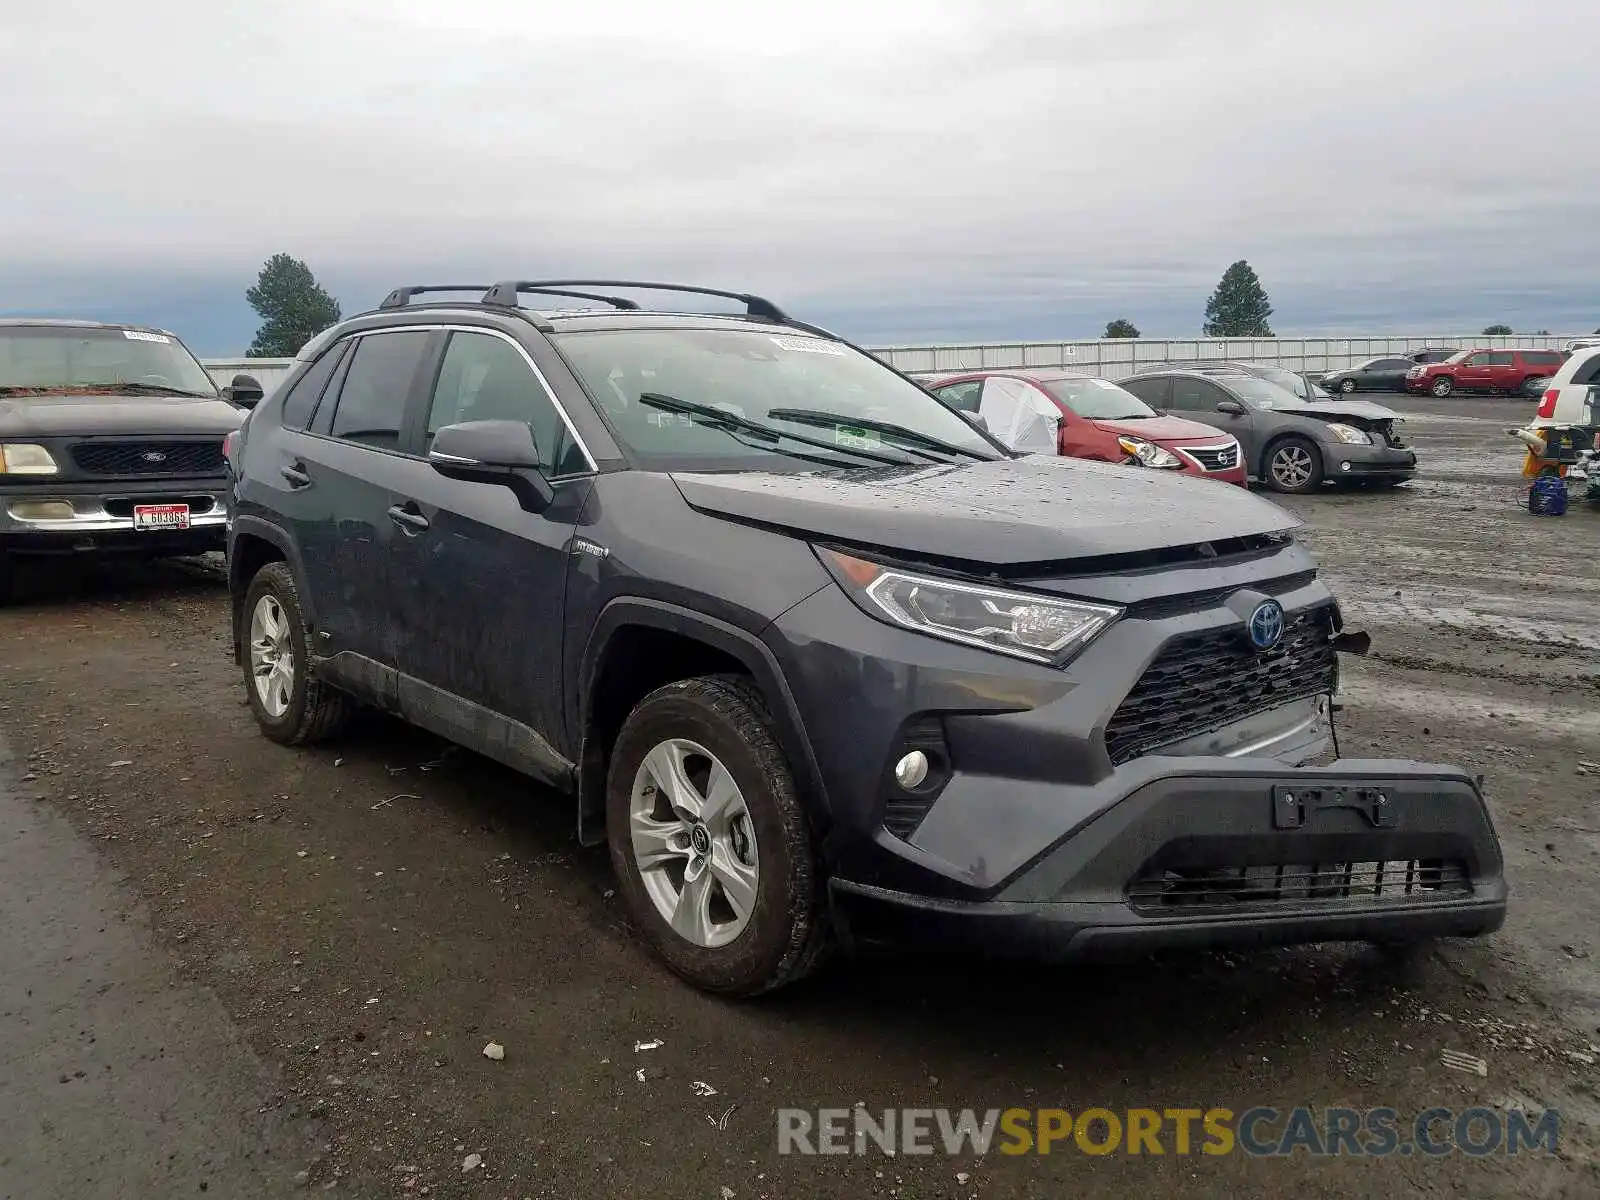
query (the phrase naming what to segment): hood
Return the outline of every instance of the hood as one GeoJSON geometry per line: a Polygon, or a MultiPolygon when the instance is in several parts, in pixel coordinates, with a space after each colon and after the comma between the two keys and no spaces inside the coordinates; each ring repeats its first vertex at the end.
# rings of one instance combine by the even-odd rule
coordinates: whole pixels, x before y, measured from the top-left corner
{"type": "Polygon", "coordinates": [[[885,548],[913,556],[954,559],[1008,566],[1165,549],[1294,529],[1302,523],[1287,511],[1240,488],[1124,465],[1040,455],[984,462],[810,475],[766,473],[675,473],[672,477],[690,506],[705,513],[779,528],[803,536],[885,548]]]}
{"type": "Polygon", "coordinates": [[[1232,436],[1214,427],[1172,416],[1127,420],[1092,420],[1092,425],[1111,434],[1132,436],[1159,443],[1184,442],[1203,440],[1220,440],[1232,436]]]}
{"type": "Polygon", "coordinates": [[[1400,419],[1398,413],[1384,406],[1366,401],[1330,401],[1316,401],[1293,407],[1273,410],[1284,415],[1303,415],[1325,420],[1338,420],[1345,417],[1356,417],[1371,421],[1389,421],[1400,419]]]}
{"type": "Polygon", "coordinates": [[[50,437],[104,435],[224,435],[240,426],[245,411],[219,399],[92,394],[0,397],[0,437],[50,437]]]}

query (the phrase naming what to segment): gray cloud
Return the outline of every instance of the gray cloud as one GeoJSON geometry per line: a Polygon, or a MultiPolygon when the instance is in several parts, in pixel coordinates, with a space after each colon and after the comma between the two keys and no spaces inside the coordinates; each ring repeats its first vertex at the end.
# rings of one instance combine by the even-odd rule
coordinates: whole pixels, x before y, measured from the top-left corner
{"type": "Polygon", "coordinates": [[[1248,256],[1285,313],[1307,328],[1330,317],[1433,318],[1463,311],[1467,294],[1500,311],[1574,312],[1600,246],[1600,160],[1587,153],[1600,87],[1584,37],[1588,3],[1408,0],[1164,2],[815,1],[798,10],[728,3],[615,0],[580,7],[529,0],[244,0],[232,6],[181,0],[126,6],[66,0],[9,15],[0,43],[0,218],[4,304],[70,302],[93,273],[140,272],[174,290],[248,279],[267,254],[288,249],[326,276],[380,289],[418,274],[592,271],[676,275],[768,290],[891,329],[991,327],[1009,314],[1190,313],[1177,333],[1193,329],[1205,293],[1229,261],[1248,256]]]}

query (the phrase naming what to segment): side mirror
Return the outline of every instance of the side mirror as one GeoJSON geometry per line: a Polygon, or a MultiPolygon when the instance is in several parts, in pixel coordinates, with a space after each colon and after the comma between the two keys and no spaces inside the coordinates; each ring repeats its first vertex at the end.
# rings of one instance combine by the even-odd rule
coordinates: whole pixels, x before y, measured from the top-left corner
{"type": "Polygon", "coordinates": [[[244,374],[236,374],[229,385],[223,389],[224,398],[240,408],[250,410],[257,406],[264,397],[264,388],[255,377],[244,374]]]}
{"type": "Polygon", "coordinates": [[[541,471],[538,451],[530,427],[522,422],[504,420],[486,420],[459,423],[442,427],[436,432],[427,457],[434,470],[446,477],[468,482],[499,484],[510,488],[526,512],[539,512],[547,508],[555,494],[541,471]]]}
{"type": "Polygon", "coordinates": [[[1243,415],[1246,411],[1243,405],[1236,401],[1232,400],[1224,400],[1219,402],[1216,406],[1217,411],[1223,413],[1236,416],[1243,415]]]}

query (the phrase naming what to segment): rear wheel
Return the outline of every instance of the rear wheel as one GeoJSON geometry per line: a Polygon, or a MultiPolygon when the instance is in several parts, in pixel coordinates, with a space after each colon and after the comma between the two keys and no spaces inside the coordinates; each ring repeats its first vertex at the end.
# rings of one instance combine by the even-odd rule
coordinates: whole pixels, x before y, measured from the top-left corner
{"type": "Polygon", "coordinates": [[[1268,450],[1264,473],[1267,484],[1274,491],[1293,494],[1304,494],[1315,490],[1323,480],[1323,467],[1320,452],[1310,440],[1296,436],[1277,441],[1268,450]]]}
{"type": "Polygon", "coordinates": [[[626,719],[612,753],[607,784],[608,845],[620,892],[637,927],[674,972],[703,990],[746,997],[782,986],[808,973],[820,959],[828,941],[822,882],[802,802],[761,696],[747,680],[730,676],[708,676],[669,684],[646,697],[626,719]]]}
{"type": "Polygon", "coordinates": [[[1452,394],[1454,387],[1453,380],[1445,375],[1434,380],[1429,389],[1432,395],[1439,398],[1447,397],[1452,394]]]}
{"type": "Polygon", "coordinates": [[[275,561],[264,566],[250,582],[243,608],[244,631],[243,668],[249,704],[262,732],[271,739],[286,745],[313,743],[335,736],[347,723],[350,701],[310,674],[307,632],[294,578],[287,564],[275,561]]]}

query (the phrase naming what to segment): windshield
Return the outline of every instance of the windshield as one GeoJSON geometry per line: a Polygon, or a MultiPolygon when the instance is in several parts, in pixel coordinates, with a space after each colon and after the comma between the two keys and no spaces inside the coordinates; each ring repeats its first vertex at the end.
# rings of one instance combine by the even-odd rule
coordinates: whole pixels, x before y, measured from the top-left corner
{"type": "Polygon", "coordinates": [[[870,357],[837,342],[795,332],[690,328],[565,331],[553,339],[596,403],[617,439],[638,463],[655,469],[742,470],[880,467],[886,463],[998,458],[1000,452],[939,400],[870,357]],[[689,410],[696,407],[721,411],[734,420],[723,422],[689,410]],[[762,428],[782,434],[763,439],[762,428]]]}
{"type": "Polygon", "coordinates": [[[1267,409],[1280,409],[1296,407],[1307,403],[1303,399],[1272,382],[1252,376],[1227,379],[1227,387],[1252,407],[1267,409]]]}
{"type": "MultiPolygon", "coordinates": [[[[1259,378],[1283,388],[1303,399],[1310,399],[1314,394],[1310,386],[1303,377],[1284,368],[1272,367],[1254,367],[1253,372],[1259,378]]],[[[1318,394],[1327,395],[1320,389],[1315,389],[1318,394]]]]}
{"type": "Polygon", "coordinates": [[[1157,416],[1156,411],[1130,392],[1107,380],[1096,378],[1066,378],[1041,381],[1046,390],[1078,416],[1091,420],[1119,420],[1151,418],[1157,416]]]}
{"type": "Polygon", "coordinates": [[[119,388],[137,384],[144,393],[159,391],[214,399],[218,395],[214,382],[183,345],[171,335],[114,327],[0,326],[0,389],[50,394],[84,391],[113,393],[119,388]]]}

